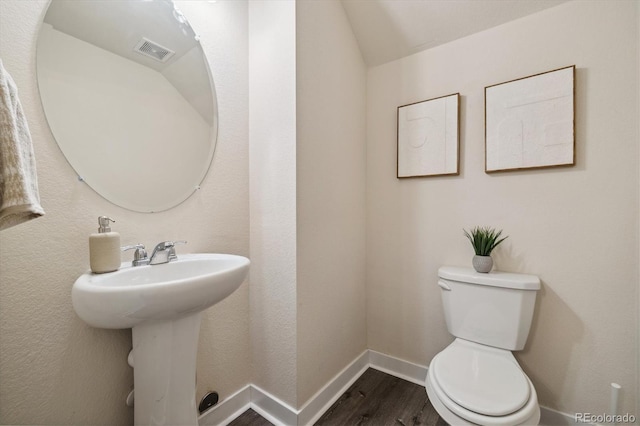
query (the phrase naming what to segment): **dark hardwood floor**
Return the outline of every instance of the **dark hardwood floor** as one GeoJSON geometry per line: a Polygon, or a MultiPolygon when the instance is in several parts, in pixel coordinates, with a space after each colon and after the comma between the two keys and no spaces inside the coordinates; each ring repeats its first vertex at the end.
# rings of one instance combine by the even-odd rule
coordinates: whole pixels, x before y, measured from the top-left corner
{"type": "Polygon", "coordinates": [[[262,417],[252,409],[249,409],[240,416],[230,423],[228,426],[272,426],[273,424],[262,417]]]}
{"type": "MultiPolygon", "coordinates": [[[[429,401],[424,387],[370,368],[339,398],[315,424],[315,426],[358,426],[362,425],[377,426],[444,426],[448,425],[439,416],[429,401]]],[[[273,424],[263,418],[253,410],[248,410],[232,422],[229,426],[268,426],[273,424]]]]}

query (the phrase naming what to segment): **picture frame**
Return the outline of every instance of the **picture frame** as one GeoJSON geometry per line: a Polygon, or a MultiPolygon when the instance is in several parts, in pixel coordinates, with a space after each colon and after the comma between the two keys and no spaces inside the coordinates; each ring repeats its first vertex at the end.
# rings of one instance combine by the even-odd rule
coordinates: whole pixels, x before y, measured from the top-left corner
{"type": "Polygon", "coordinates": [[[485,173],[491,173],[515,170],[548,168],[575,165],[575,65],[565,67],[485,87],[485,173]]]}
{"type": "Polygon", "coordinates": [[[459,156],[460,139],[459,135],[460,99],[460,93],[443,96],[397,107],[397,178],[409,178],[454,175],[459,175],[459,156]]]}

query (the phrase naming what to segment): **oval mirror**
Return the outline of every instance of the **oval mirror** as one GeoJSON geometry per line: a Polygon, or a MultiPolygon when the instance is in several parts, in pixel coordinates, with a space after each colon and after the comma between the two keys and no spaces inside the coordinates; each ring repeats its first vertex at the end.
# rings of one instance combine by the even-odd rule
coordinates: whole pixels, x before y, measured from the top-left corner
{"type": "Polygon", "coordinates": [[[40,94],[47,121],[61,150],[80,178],[104,198],[121,207],[140,212],[156,212],[171,208],[186,200],[199,186],[207,173],[213,157],[217,128],[217,112],[215,92],[208,65],[202,48],[192,28],[171,0],[96,0],[90,1],[52,0],[46,12],[37,42],[37,75],[40,94]]]}

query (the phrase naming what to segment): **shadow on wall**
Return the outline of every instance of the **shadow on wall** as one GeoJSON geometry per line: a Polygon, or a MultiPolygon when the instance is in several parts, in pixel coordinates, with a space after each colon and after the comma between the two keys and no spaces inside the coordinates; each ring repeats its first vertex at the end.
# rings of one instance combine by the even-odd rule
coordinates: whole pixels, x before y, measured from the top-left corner
{"type": "Polygon", "coordinates": [[[516,353],[518,361],[525,372],[535,386],[540,404],[560,411],[563,407],[556,407],[554,401],[561,400],[561,395],[567,390],[574,389],[576,385],[575,381],[576,375],[571,373],[568,367],[570,365],[574,348],[582,339],[584,335],[584,327],[582,321],[560,297],[553,290],[552,286],[543,281],[538,296],[528,342],[524,350],[516,353]],[[563,366],[567,367],[561,371],[549,371],[544,368],[549,365],[563,366]],[[536,360],[535,365],[528,363],[532,359],[536,360]],[[537,341],[543,338],[543,329],[546,341],[537,341]]]}
{"type": "MultiPolygon", "coordinates": [[[[492,254],[494,261],[494,270],[526,274],[536,274],[536,271],[530,271],[527,266],[526,259],[526,254],[523,250],[519,253],[516,252],[510,242],[512,238],[506,231],[503,235],[508,235],[507,240],[500,244],[492,254]]],[[[539,303],[536,303],[536,310],[539,306],[539,303]]],[[[541,296],[539,292],[538,297],[541,296]]]]}
{"type": "MultiPolygon", "coordinates": [[[[48,399],[44,404],[54,406],[66,406],[70,409],[61,411],[44,410],[62,417],[46,418],[41,419],[49,424],[85,424],[92,418],[108,418],[110,414],[115,412],[122,421],[133,423],[133,409],[124,405],[127,395],[133,388],[133,369],[127,364],[127,357],[131,348],[131,329],[100,329],[91,327],[82,322],[75,314],[67,311],[68,315],[60,325],[61,329],[66,329],[66,342],[64,352],[60,357],[61,363],[49,365],[52,371],[56,371],[55,386],[60,391],[47,393],[48,399]],[[72,401],[82,401],[89,393],[101,401],[94,405],[85,405],[77,409],[72,401]],[[111,380],[115,386],[101,386],[111,380]],[[78,342],[83,342],[80,348],[78,342]]],[[[44,358],[37,362],[47,362],[44,358]]],[[[61,306],[61,310],[68,308],[61,306]]]]}

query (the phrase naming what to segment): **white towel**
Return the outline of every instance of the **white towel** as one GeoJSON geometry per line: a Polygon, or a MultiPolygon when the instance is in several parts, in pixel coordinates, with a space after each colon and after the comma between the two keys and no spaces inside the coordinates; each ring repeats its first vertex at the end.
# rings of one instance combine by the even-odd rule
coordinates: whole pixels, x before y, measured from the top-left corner
{"type": "Polygon", "coordinates": [[[17,88],[14,81],[4,68],[0,59],[0,230],[5,229],[43,215],[44,211],[40,204],[37,180],[35,159],[30,132],[18,97],[17,88]]]}

